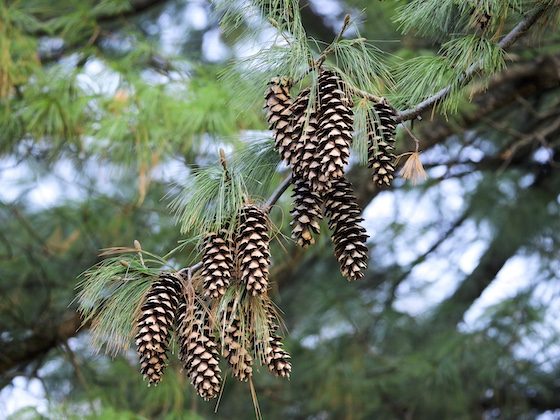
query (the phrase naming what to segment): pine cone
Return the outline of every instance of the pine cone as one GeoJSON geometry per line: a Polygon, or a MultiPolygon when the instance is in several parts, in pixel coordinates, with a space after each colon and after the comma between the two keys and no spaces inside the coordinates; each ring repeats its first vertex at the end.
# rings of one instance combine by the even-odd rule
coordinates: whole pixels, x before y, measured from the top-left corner
{"type": "Polygon", "coordinates": [[[395,156],[394,151],[396,127],[396,112],[389,104],[384,101],[374,105],[374,110],[378,118],[377,122],[368,121],[368,133],[369,143],[368,156],[369,154],[368,166],[373,169],[373,182],[379,187],[389,187],[394,177],[395,167],[395,156]]]}
{"type": "Polygon", "coordinates": [[[174,323],[181,290],[180,280],[170,273],[163,273],[153,284],[147,293],[141,308],[141,312],[137,324],[137,333],[135,339],[141,367],[141,373],[148,379],[150,384],[156,384],[160,382],[166,363],[171,329],[174,323]]]}
{"type": "Polygon", "coordinates": [[[268,229],[267,224],[268,220],[266,214],[258,207],[250,205],[243,208],[241,211],[236,239],[237,251],[238,270],[241,281],[245,283],[247,291],[254,296],[265,293],[267,289],[270,260],[269,241],[268,229]]]}
{"type": "Polygon", "coordinates": [[[353,128],[353,115],[351,99],[345,94],[342,80],[333,72],[325,70],[320,75],[318,80],[320,105],[318,115],[318,135],[319,141],[318,145],[321,167],[319,172],[325,179],[310,180],[315,191],[323,191],[327,190],[331,181],[344,177],[344,166],[348,164],[353,128]]]}
{"type": "Polygon", "coordinates": [[[368,249],[365,244],[368,237],[364,228],[359,224],[363,220],[361,217],[361,211],[356,201],[351,184],[344,178],[333,181],[325,199],[325,213],[329,219],[329,227],[332,232],[332,238],[335,248],[335,256],[337,257],[342,275],[349,280],[355,280],[363,277],[367,265],[368,253],[368,249]]]}
{"type": "Polygon", "coordinates": [[[315,243],[312,233],[319,234],[320,228],[318,221],[322,218],[321,211],[321,199],[318,194],[310,189],[307,182],[299,178],[295,178],[293,195],[294,199],[294,206],[291,212],[293,219],[291,223],[292,229],[292,237],[298,244],[304,248],[311,244],[315,243]]]}
{"type": "Polygon", "coordinates": [[[185,371],[189,377],[198,395],[206,400],[216,397],[220,392],[221,372],[219,365],[219,355],[213,332],[210,326],[209,316],[195,299],[194,307],[189,307],[183,298],[179,306],[178,313],[178,339],[180,348],[179,353],[180,359],[183,363],[185,371]]]}
{"type": "Polygon", "coordinates": [[[230,282],[234,268],[232,251],[233,247],[232,241],[229,239],[227,231],[221,230],[218,234],[214,233],[209,234],[205,239],[202,260],[202,277],[204,281],[205,296],[216,298],[223,296],[230,282]]]}
{"type": "Polygon", "coordinates": [[[265,106],[269,127],[273,132],[276,149],[283,160],[290,162],[292,158],[293,150],[298,139],[293,137],[293,131],[292,118],[293,120],[292,102],[289,91],[291,86],[288,79],[275,77],[271,80],[268,85],[269,86],[265,96],[265,106]]]}
{"type": "Polygon", "coordinates": [[[244,332],[241,328],[238,314],[233,311],[234,302],[229,302],[225,312],[221,316],[223,328],[223,348],[222,353],[232,368],[234,376],[241,381],[247,381],[252,375],[252,367],[253,359],[251,355],[245,347],[246,339],[244,332]]]}
{"type": "Polygon", "coordinates": [[[264,352],[265,362],[270,372],[277,376],[289,378],[292,368],[290,360],[291,358],[289,354],[283,349],[282,338],[277,333],[279,329],[277,321],[271,309],[270,305],[267,305],[267,317],[269,332],[268,342],[264,352]]]}
{"type": "Polygon", "coordinates": [[[317,137],[318,131],[318,122],[315,104],[309,105],[309,97],[310,93],[309,89],[305,89],[300,94],[294,103],[293,108],[294,120],[293,124],[294,126],[293,135],[296,140],[291,162],[292,170],[294,174],[310,182],[320,182],[326,180],[321,172],[321,157],[318,152],[319,138],[317,137]]]}

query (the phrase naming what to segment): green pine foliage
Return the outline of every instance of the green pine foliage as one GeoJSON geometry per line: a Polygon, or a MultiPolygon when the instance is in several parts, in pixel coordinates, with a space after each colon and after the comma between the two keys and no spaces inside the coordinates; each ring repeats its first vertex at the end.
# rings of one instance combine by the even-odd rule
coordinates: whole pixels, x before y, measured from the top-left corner
{"type": "MultiPolygon", "coordinates": [[[[21,0],[0,2],[0,288],[1,347],[0,384],[5,387],[15,376],[40,380],[48,398],[47,417],[82,418],[249,418],[257,398],[263,418],[489,418],[536,418],[540,413],[558,409],[556,296],[550,292],[558,278],[558,82],[554,64],[559,51],[557,28],[560,7],[555,0],[420,0],[388,2],[373,0],[336,0],[341,10],[325,17],[318,1],[277,0],[192,2],[180,0],[146,2],[138,0],[68,1],[21,0]],[[217,407],[201,402],[191,389],[176,357],[171,357],[162,384],[149,390],[137,371],[136,360],[129,348],[141,299],[160,273],[194,265],[200,260],[200,242],[205,234],[226,226],[233,230],[240,208],[249,202],[264,206],[288,173],[275,151],[262,108],[265,88],[272,77],[284,76],[292,79],[291,97],[308,87],[312,101],[318,99],[317,79],[320,65],[339,72],[354,103],[354,137],[352,157],[347,173],[367,219],[372,264],[363,281],[352,285],[341,281],[324,220],[316,244],[303,252],[288,239],[291,198],[286,193],[270,208],[272,260],[269,295],[289,328],[284,343],[293,358],[293,379],[282,383],[255,365],[253,381],[248,388],[227,377],[217,407]],[[409,130],[416,136],[430,180],[418,186],[398,179],[390,190],[379,192],[369,183],[367,121],[377,119],[371,105],[382,97],[398,110],[412,109],[444,88],[448,94],[412,122],[402,121],[396,146],[402,164],[416,147],[409,130]],[[505,278],[508,297],[482,310],[474,321],[463,322],[491,286],[505,281],[500,271],[519,260],[529,262],[515,279],[505,278]],[[514,45],[504,49],[499,44],[513,27],[540,7],[547,8],[514,45]],[[218,36],[224,57],[207,59],[208,35],[218,36]],[[80,332],[68,331],[65,321],[78,315],[84,320],[80,332]],[[204,23],[184,25],[184,19],[211,11],[204,23]],[[107,246],[131,243],[138,238],[149,252],[139,248],[107,246]],[[71,181],[59,179],[64,172],[72,173],[71,181]],[[421,310],[406,301],[412,296],[421,310]]],[[[230,289],[209,308],[211,316],[237,299],[241,313],[252,316],[258,341],[266,341],[267,321],[262,302],[230,289]]],[[[14,418],[38,417],[44,414],[23,408],[14,418]]],[[[245,337],[249,348],[255,337],[245,337]]]]}
{"type": "Polygon", "coordinates": [[[167,264],[162,259],[145,251],[141,251],[139,256],[135,249],[118,248],[106,250],[103,255],[118,255],[103,260],[102,262],[83,273],[77,286],[79,290],[77,298],[84,325],[90,324],[91,335],[93,344],[111,354],[127,350],[134,331],[132,327],[137,317],[143,297],[153,281],[158,278],[158,269],[167,264]]]}

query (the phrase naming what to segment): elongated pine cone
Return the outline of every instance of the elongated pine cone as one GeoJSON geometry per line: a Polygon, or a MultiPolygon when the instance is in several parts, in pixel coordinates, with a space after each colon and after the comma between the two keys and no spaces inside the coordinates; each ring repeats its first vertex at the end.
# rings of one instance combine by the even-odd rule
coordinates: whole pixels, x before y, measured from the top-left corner
{"type": "Polygon", "coordinates": [[[320,172],[326,180],[311,180],[313,188],[318,191],[325,191],[329,186],[330,182],[344,176],[344,167],[348,164],[353,130],[353,115],[351,99],[345,94],[343,81],[336,74],[325,69],[320,75],[318,81],[319,92],[318,131],[319,142],[318,147],[318,153],[321,158],[321,165],[320,172]]]}
{"type": "Polygon", "coordinates": [[[361,216],[361,211],[359,207],[351,185],[345,178],[341,178],[332,182],[332,187],[327,194],[325,200],[325,213],[329,219],[329,227],[332,232],[332,238],[335,249],[335,255],[339,263],[341,272],[348,280],[356,280],[362,278],[367,265],[368,255],[368,250],[366,243],[368,236],[365,229],[360,223],[363,219],[361,216]]]}
{"type": "Polygon", "coordinates": [[[269,82],[267,91],[265,97],[265,106],[267,119],[269,127],[273,132],[276,150],[278,151],[282,159],[287,162],[291,161],[294,148],[298,138],[294,138],[293,133],[293,127],[292,123],[294,118],[289,90],[291,86],[288,79],[276,77],[269,82]]]}
{"type": "Polygon", "coordinates": [[[289,379],[292,368],[290,361],[291,357],[288,352],[283,349],[282,339],[278,334],[279,327],[276,319],[272,311],[270,306],[267,306],[267,317],[269,332],[268,342],[265,347],[264,355],[266,364],[270,372],[275,375],[289,379]]]}
{"type": "Polygon", "coordinates": [[[297,138],[291,163],[293,175],[314,183],[324,182],[326,179],[321,172],[321,157],[318,151],[319,140],[318,135],[318,119],[316,109],[316,104],[309,104],[310,98],[310,93],[309,89],[305,89],[300,94],[294,103],[294,137],[297,138]]]}
{"type": "Polygon", "coordinates": [[[240,381],[247,381],[252,375],[252,368],[253,358],[246,347],[247,340],[240,324],[239,315],[233,311],[234,306],[233,302],[229,302],[225,311],[221,314],[222,328],[223,328],[222,335],[223,344],[222,353],[224,357],[232,368],[233,375],[240,381]]]}
{"type": "Polygon", "coordinates": [[[222,230],[218,233],[211,233],[205,238],[203,250],[202,263],[202,275],[204,283],[205,296],[216,298],[223,296],[230,282],[234,268],[233,257],[233,246],[232,242],[228,236],[228,231],[222,230]]]}
{"type": "Polygon", "coordinates": [[[253,205],[248,205],[241,209],[237,234],[236,238],[238,269],[240,279],[246,286],[247,291],[254,296],[265,293],[267,289],[270,261],[269,238],[266,213],[258,207],[253,205]]]}
{"type": "Polygon", "coordinates": [[[394,152],[395,148],[396,120],[396,112],[386,101],[374,104],[374,110],[377,116],[378,121],[368,121],[368,137],[369,141],[368,154],[368,166],[373,169],[373,182],[379,187],[389,187],[394,177],[395,167],[395,156],[394,152]]]}
{"type": "Polygon", "coordinates": [[[220,393],[221,371],[219,365],[219,358],[218,347],[211,328],[208,314],[195,299],[194,307],[190,307],[183,298],[178,309],[178,339],[180,348],[179,357],[192,384],[199,396],[206,400],[214,398],[220,393]]]}
{"type": "Polygon", "coordinates": [[[292,168],[294,172],[296,171],[298,166],[303,149],[304,143],[301,138],[303,133],[303,129],[305,126],[305,121],[307,117],[307,113],[310,89],[306,88],[301,91],[295,99],[289,109],[290,115],[290,127],[292,138],[292,146],[290,156],[287,162],[292,168]]]}
{"type": "Polygon", "coordinates": [[[319,234],[320,228],[318,221],[322,218],[321,211],[321,199],[319,195],[310,189],[308,182],[296,177],[293,184],[294,189],[293,194],[294,202],[294,206],[291,211],[292,219],[291,223],[292,231],[292,237],[298,244],[304,248],[311,244],[316,243],[313,234],[319,234]]]}
{"type": "Polygon", "coordinates": [[[181,288],[181,284],[178,278],[171,274],[163,273],[152,285],[145,297],[137,324],[137,333],[135,339],[141,367],[141,372],[148,380],[150,384],[156,384],[160,382],[166,364],[170,335],[175,320],[181,288]]]}

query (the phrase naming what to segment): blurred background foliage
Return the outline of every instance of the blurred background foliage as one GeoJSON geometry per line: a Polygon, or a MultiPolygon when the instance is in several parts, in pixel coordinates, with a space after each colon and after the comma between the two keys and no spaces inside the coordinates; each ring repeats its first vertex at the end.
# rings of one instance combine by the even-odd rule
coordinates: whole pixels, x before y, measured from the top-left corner
{"type": "MultiPolygon", "coordinates": [[[[517,0],[453,1],[304,0],[286,3],[301,11],[292,48],[274,47],[275,23],[266,20],[251,1],[159,0],[0,0],[0,387],[0,417],[20,418],[187,419],[212,418],[249,418],[254,415],[249,388],[228,378],[218,408],[197,398],[174,359],[161,385],[149,389],[139,375],[134,350],[112,357],[96,350],[76,311],[76,277],[100,260],[99,249],[141,241],[143,248],[162,257],[175,249],[168,262],[177,269],[192,261],[196,220],[179,228],[168,206],[184,185],[205,175],[199,168],[219,165],[218,149],[224,147],[233,166],[247,176],[250,192],[264,201],[286,169],[276,167],[261,107],[265,81],[274,73],[297,75],[334,39],[347,12],[355,21],[327,63],[343,68],[358,87],[389,98],[398,109],[410,108],[445,86],[453,86],[451,97],[408,126],[418,140],[429,179],[418,186],[398,179],[391,191],[376,191],[365,168],[353,164],[350,171],[370,234],[371,264],[365,279],[349,285],[341,278],[326,234],[306,253],[289,241],[289,193],[271,211],[278,229],[273,246],[272,296],[283,312],[288,331],[287,346],[293,357],[293,374],[289,383],[258,373],[254,381],[263,418],[324,419],[407,418],[556,418],[560,412],[559,280],[560,264],[560,39],[557,1],[517,0]],[[541,6],[545,10],[526,35],[506,51],[496,44],[521,20],[541,6]],[[465,89],[458,82],[474,62],[482,68],[465,89]]],[[[415,150],[410,131],[399,130],[399,152],[415,150]]]]}

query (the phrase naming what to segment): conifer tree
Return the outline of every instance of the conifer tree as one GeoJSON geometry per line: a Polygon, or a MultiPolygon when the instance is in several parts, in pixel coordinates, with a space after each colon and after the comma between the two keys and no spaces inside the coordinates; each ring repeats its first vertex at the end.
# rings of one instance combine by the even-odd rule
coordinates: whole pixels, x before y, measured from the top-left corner
{"type": "Polygon", "coordinates": [[[557,31],[560,7],[557,1],[490,0],[486,1],[416,0],[407,2],[335,1],[350,16],[324,16],[315,3],[302,0],[217,0],[201,7],[197,2],[121,0],[73,2],[26,0],[0,3],[0,143],[2,191],[0,195],[0,286],[3,291],[0,384],[18,384],[13,378],[39,379],[49,399],[49,416],[66,417],[78,407],[87,417],[186,416],[189,409],[210,415],[214,407],[195,400],[221,397],[218,411],[234,418],[261,417],[301,417],[425,418],[530,417],[559,408],[555,344],[560,333],[552,320],[546,286],[557,280],[559,88],[557,31]],[[535,269],[525,290],[516,289],[498,304],[481,310],[479,297],[503,280],[512,264],[533,259],[535,269]],[[174,24],[204,13],[206,25],[189,24],[176,41],[174,24]],[[117,358],[91,357],[91,347],[101,348],[117,358]],[[411,295],[422,309],[421,317],[409,300],[411,295]],[[282,310],[289,328],[280,331],[282,310]],[[130,344],[137,346],[137,359],[130,357],[130,344]],[[208,48],[218,33],[220,48],[208,48]],[[141,375],[159,387],[147,389],[141,375]],[[79,277],[78,295],[74,296],[74,277],[79,277]]]}

